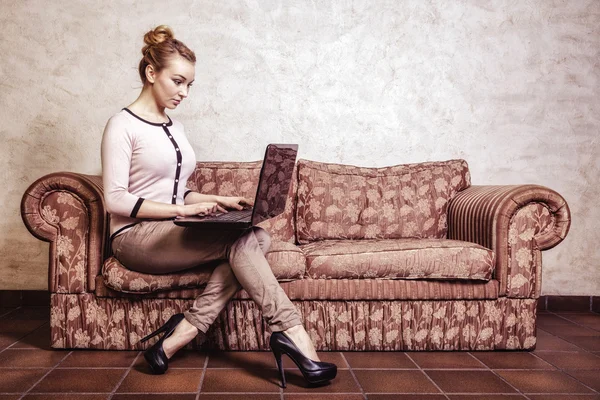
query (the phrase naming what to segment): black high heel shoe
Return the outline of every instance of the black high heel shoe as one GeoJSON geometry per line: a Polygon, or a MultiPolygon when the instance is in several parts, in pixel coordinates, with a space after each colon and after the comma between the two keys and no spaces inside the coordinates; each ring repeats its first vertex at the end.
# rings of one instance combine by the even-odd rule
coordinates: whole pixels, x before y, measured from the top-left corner
{"type": "Polygon", "coordinates": [[[306,381],[310,384],[322,384],[335,378],[337,373],[337,366],[331,363],[314,361],[304,356],[291,339],[281,332],[273,332],[270,339],[270,345],[275,357],[279,371],[283,388],[286,388],[286,383],[284,371],[281,358],[282,354],[288,355],[292,361],[296,364],[306,381]]]}
{"type": "Polygon", "coordinates": [[[168,359],[165,354],[162,346],[165,339],[171,336],[177,325],[184,319],[184,313],[180,313],[174,315],[162,326],[157,330],[151,333],[139,341],[143,343],[162,332],[166,332],[155,344],[144,352],[144,357],[148,363],[152,372],[155,374],[164,374],[168,367],[168,359]]]}

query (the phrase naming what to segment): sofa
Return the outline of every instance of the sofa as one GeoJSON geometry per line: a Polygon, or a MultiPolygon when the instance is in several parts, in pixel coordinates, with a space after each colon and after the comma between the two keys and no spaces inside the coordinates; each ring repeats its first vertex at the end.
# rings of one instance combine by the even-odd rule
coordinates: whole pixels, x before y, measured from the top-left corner
{"type": "MultiPolygon", "coordinates": [[[[563,241],[571,225],[568,204],[557,192],[539,185],[471,186],[468,164],[462,159],[371,168],[302,160],[297,162],[284,213],[260,224],[273,238],[267,258],[277,279],[301,314],[305,325],[318,351],[498,350],[528,350],[536,346],[536,309],[541,287],[542,251],[563,241]]],[[[49,242],[49,290],[51,294],[51,344],[53,348],[145,349],[154,341],[143,344],[138,340],[164,323],[170,316],[186,309],[203,289],[215,265],[204,265],[175,274],[151,275],[128,270],[112,256],[108,240],[109,217],[103,202],[102,177],[61,171],[41,177],[25,191],[21,205],[22,218],[29,231],[38,239],[49,242]]],[[[268,350],[270,333],[256,305],[244,290],[240,290],[223,310],[207,334],[190,343],[189,347],[229,350],[268,350]]],[[[199,162],[187,185],[191,188],[209,194],[254,196],[261,166],[261,162],[199,162]]]]}

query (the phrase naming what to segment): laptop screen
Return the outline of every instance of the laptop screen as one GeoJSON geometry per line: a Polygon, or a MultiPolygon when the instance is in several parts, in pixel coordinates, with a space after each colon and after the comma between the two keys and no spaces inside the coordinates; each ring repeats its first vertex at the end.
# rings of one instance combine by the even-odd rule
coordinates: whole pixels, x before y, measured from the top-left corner
{"type": "Polygon", "coordinates": [[[285,144],[270,144],[267,147],[255,200],[252,220],[252,224],[255,225],[265,220],[273,217],[283,212],[285,208],[290,186],[296,159],[298,146],[285,144]]]}

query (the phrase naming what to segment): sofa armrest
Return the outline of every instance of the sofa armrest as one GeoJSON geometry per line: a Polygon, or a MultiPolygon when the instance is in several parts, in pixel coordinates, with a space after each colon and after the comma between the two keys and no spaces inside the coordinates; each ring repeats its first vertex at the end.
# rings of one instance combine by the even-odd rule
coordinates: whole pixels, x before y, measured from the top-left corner
{"type": "Polygon", "coordinates": [[[79,293],[90,292],[95,289],[95,278],[102,266],[108,217],[104,207],[102,183],[101,177],[67,172],[59,172],[44,176],[31,184],[24,194],[21,203],[21,216],[26,227],[37,238],[50,243],[49,266],[49,290],[53,293],[79,293]]]}
{"type": "Polygon", "coordinates": [[[538,298],[541,290],[541,251],[555,246],[563,240],[567,234],[570,226],[570,211],[564,198],[556,192],[546,187],[535,185],[517,185],[513,186],[472,186],[456,195],[450,202],[448,212],[448,238],[477,243],[493,250],[496,257],[496,266],[494,276],[500,283],[500,295],[515,298],[538,298]]]}

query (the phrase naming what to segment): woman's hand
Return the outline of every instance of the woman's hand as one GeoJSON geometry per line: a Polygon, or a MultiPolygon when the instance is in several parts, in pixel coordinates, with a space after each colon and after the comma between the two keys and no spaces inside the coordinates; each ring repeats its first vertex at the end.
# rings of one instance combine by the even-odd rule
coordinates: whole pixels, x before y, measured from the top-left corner
{"type": "Polygon", "coordinates": [[[218,202],[219,205],[225,208],[231,209],[240,210],[244,209],[244,206],[253,206],[252,201],[249,200],[243,197],[219,197],[218,202]]]}
{"type": "Polygon", "coordinates": [[[227,212],[223,207],[216,202],[198,202],[200,203],[188,204],[181,206],[180,216],[201,216],[210,215],[214,214],[218,212],[227,212]]]}

